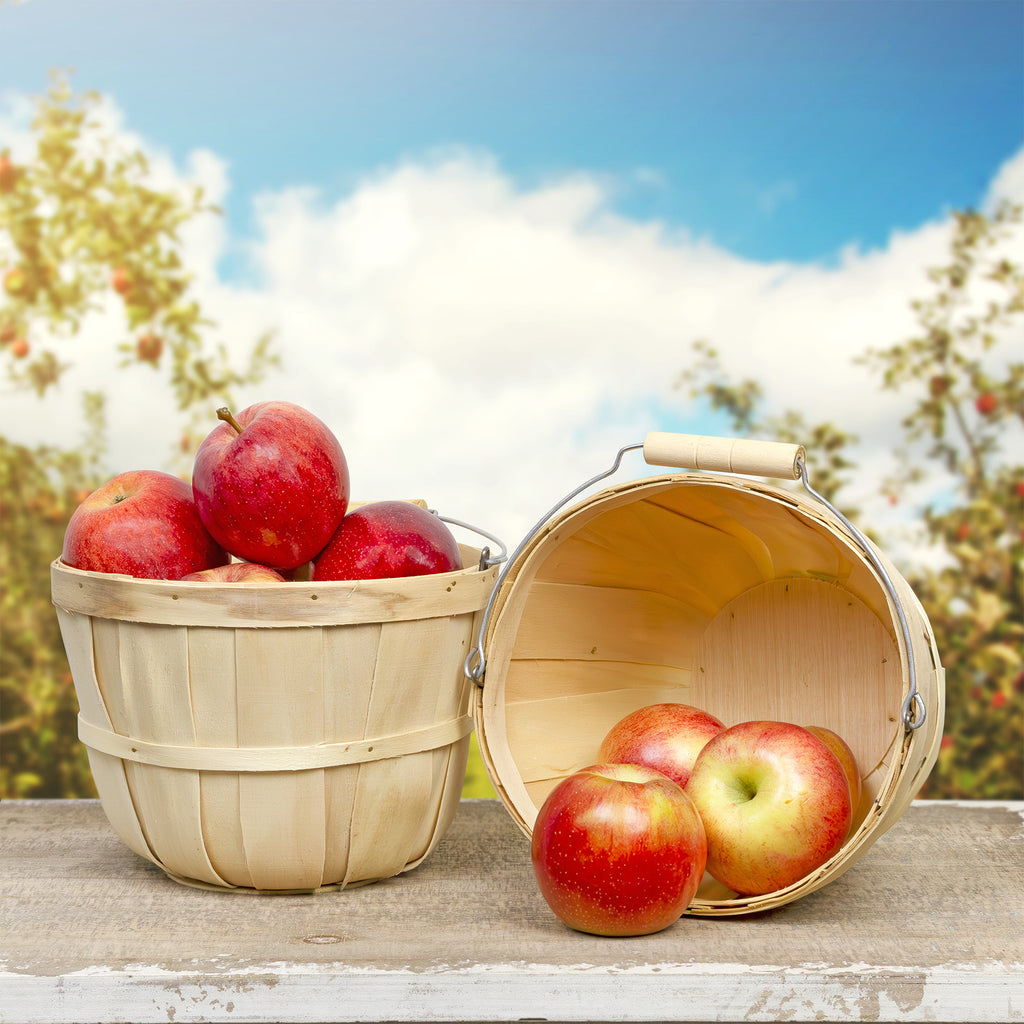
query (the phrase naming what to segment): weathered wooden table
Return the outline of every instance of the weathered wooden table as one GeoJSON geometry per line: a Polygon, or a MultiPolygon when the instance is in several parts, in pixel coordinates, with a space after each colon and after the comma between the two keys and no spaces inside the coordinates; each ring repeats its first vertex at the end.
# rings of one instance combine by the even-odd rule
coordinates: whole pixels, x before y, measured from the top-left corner
{"type": "Polygon", "coordinates": [[[465,801],[442,845],[420,868],[401,877],[344,892],[294,896],[213,893],[181,886],[119,844],[96,801],[0,803],[0,1022],[14,1024],[189,1022],[755,1020],[1024,1021],[1024,803],[916,803],[861,861],[828,887],[780,909],[746,918],[683,918],[662,934],[607,940],[570,931],[553,916],[534,886],[527,843],[497,801],[465,801]]]}

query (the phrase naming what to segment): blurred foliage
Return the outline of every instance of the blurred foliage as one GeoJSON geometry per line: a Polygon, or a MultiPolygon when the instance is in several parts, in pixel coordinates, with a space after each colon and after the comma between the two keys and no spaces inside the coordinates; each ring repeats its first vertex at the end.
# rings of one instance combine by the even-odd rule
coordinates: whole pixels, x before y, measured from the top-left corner
{"type": "Polygon", "coordinates": [[[488,776],[479,747],[477,735],[475,731],[471,734],[469,754],[462,792],[463,798],[494,798],[497,794],[488,776]]]}
{"type": "Polygon", "coordinates": [[[244,370],[233,369],[225,346],[210,346],[211,321],[204,318],[182,259],[180,229],[197,216],[220,212],[205,201],[201,186],[164,191],[155,185],[149,159],[140,149],[132,149],[104,126],[98,94],[74,95],[65,77],[57,74],[47,94],[39,99],[31,130],[37,147],[33,159],[20,165],[13,162],[9,150],[0,150],[0,271],[2,275],[0,330],[8,376],[16,386],[31,388],[41,396],[58,384],[68,365],[59,354],[80,330],[83,319],[116,293],[123,304],[125,335],[118,344],[125,365],[144,362],[165,373],[180,409],[186,410],[210,399],[218,400],[234,386],[259,378],[273,361],[269,334],[257,340],[244,370]]]}
{"type": "Polygon", "coordinates": [[[0,547],[0,621],[4,635],[0,650],[0,794],[13,797],[31,795],[64,796],[96,795],[83,746],[77,742],[77,703],[57,621],[50,600],[49,564],[60,550],[66,523],[74,509],[94,487],[103,450],[103,396],[91,394],[84,396],[86,418],[90,428],[82,448],[72,453],[48,447],[29,449],[0,437],[0,513],[4,526],[0,547]]]}
{"type": "MultiPolygon", "coordinates": [[[[183,264],[180,228],[196,217],[215,213],[198,186],[179,192],[158,187],[145,154],[120,142],[103,124],[98,95],[74,96],[64,76],[55,75],[48,93],[38,98],[32,127],[35,155],[17,163],[8,149],[0,150],[0,357],[11,389],[29,389],[42,397],[61,382],[76,336],[89,316],[112,301],[123,309],[122,367],[145,362],[166,379],[185,422],[168,458],[189,456],[208,429],[209,407],[229,401],[232,387],[258,381],[275,361],[268,336],[257,339],[243,368],[233,368],[226,348],[210,341],[214,324],[204,317],[183,264]]],[[[0,795],[11,797],[75,797],[95,794],[76,726],[77,704],[50,596],[48,565],[61,549],[65,526],[78,502],[112,474],[105,467],[105,402],[103,394],[82,395],[85,429],[81,446],[72,452],[45,446],[30,448],[0,437],[0,493],[3,527],[0,550],[0,795]]]]}
{"type": "MultiPolygon", "coordinates": [[[[882,486],[892,502],[904,501],[918,481],[948,480],[943,497],[915,511],[928,539],[947,555],[941,568],[901,567],[928,613],[947,672],[947,728],[937,766],[923,795],[939,798],[1021,798],[1024,794],[1024,702],[1021,651],[1024,628],[1024,471],[1019,454],[1004,450],[1005,426],[1024,417],[1024,367],[1019,361],[1024,291],[1021,268],[1001,255],[1005,233],[1021,223],[1021,209],[1007,206],[988,216],[971,211],[957,213],[949,263],[931,271],[935,294],[914,304],[921,330],[907,342],[863,356],[885,387],[906,391],[909,411],[894,442],[905,470],[882,486]]],[[[268,336],[257,340],[243,369],[234,369],[223,346],[215,346],[182,259],[179,230],[193,218],[214,213],[198,187],[179,194],[155,186],[144,153],[126,149],[103,130],[96,95],[75,96],[59,75],[39,102],[33,128],[36,156],[18,164],[0,150],[0,357],[12,386],[44,394],[61,380],[72,340],[92,312],[116,295],[124,310],[123,365],[144,362],[165,377],[184,416],[230,401],[231,386],[258,381],[274,360],[268,336]]],[[[49,593],[48,563],[59,553],[67,518],[86,494],[105,479],[104,395],[82,395],[87,431],[76,451],[17,445],[0,436],[0,496],[4,528],[0,538],[0,792],[7,797],[74,797],[95,795],[82,745],[77,741],[75,696],[49,593]]],[[[857,468],[850,451],[856,439],[834,424],[808,424],[800,412],[770,413],[757,381],[728,382],[712,345],[700,341],[679,386],[729,416],[737,433],[804,443],[814,487],[852,516],[843,496],[857,468]]],[[[493,795],[474,740],[464,793],[473,796],[493,795]]],[[[191,454],[201,435],[186,426],[180,451],[191,454]]]]}
{"type": "Polygon", "coordinates": [[[1022,221],[1021,207],[1004,203],[989,217],[973,211],[956,213],[950,262],[931,271],[935,295],[914,303],[921,332],[904,344],[866,353],[865,362],[882,375],[883,387],[910,391],[912,406],[902,423],[905,441],[899,451],[905,469],[887,488],[897,500],[908,485],[945,472],[951,479],[951,493],[919,510],[929,539],[948,553],[944,566],[913,571],[907,576],[930,619],[947,675],[947,729],[927,794],[952,798],[1021,799],[1024,789],[1024,452],[1005,450],[1006,428],[1024,424],[1024,269],[1003,255],[1005,240],[1022,221]]]}
{"type": "MultiPolygon", "coordinates": [[[[944,553],[939,567],[900,566],[930,620],[947,677],[946,726],[937,764],[921,795],[946,799],[1024,799],[1024,458],[1004,444],[1007,428],[1024,420],[1024,270],[1005,256],[1007,239],[1023,224],[1021,207],[1004,203],[989,216],[973,211],[955,213],[949,263],[929,271],[935,294],[913,302],[920,332],[903,343],[881,350],[869,349],[860,361],[880,376],[883,388],[906,392],[910,408],[901,423],[902,437],[892,439],[900,471],[880,486],[892,505],[911,500],[919,484],[931,483],[927,504],[910,510],[924,532],[923,541],[944,553]]],[[[811,485],[852,518],[857,512],[844,504],[844,492],[856,467],[850,452],[856,438],[831,424],[808,425],[798,411],[773,415],[762,411],[764,395],[756,381],[729,382],[712,345],[698,340],[690,366],[676,384],[728,416],[737,433],[805,444],[811,485]]]]}

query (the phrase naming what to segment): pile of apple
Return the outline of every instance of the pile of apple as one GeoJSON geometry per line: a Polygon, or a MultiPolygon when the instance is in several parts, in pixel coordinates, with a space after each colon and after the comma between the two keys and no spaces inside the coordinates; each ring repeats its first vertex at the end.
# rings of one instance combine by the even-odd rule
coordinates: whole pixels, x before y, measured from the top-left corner
{"type": "Polygon", "coordinates": [[[270,400],[249,406],[234,417],[228,409],[217,410],[219,421],[196,451],[191,483],[159,470],[122,472],[89,495],[72,514],[65,533],[61,560],[72,568],[144,578],[206,582],[282,582],[295,579],[348,580],[400,577],[460,570],[462,557],[453,535],[436,515],[408,501],[377,501],[349,510],[350,483],[346,457],[336,436],[319,418],[296,404],[270,400]]]}
{"type": "Polygon", "coordinates": [[[846,840],[861,794],[861,775],[851,748],[838,734],[828,728],[773,721],[746,721],[727,728],[718,718],[689,704],[663,703],[640,708],[613,726],[600,745],[595,764],[567,776],[550,792],[536,819],[532,840],[532,866],[542,893],[554,913],[573,929],[603,935],[639,935],[660,931],[677,920],[692,902],[705,872],[737,894],[751,896],[775,892],[799,881],[834,855],[846,840]]]}

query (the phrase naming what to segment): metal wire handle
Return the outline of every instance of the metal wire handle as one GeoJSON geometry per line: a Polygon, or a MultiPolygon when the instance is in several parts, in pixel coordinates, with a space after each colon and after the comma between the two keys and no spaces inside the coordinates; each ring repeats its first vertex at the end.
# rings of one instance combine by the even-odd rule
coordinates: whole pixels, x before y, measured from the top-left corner
{"type": "Polygon", "coordinates": [[[903,702],[901,714],[905,727],[912,731],[922,727],[928,712],[917,685],[916,661],[905,611],[892,580],[867,537],[836,507],[810,485],[804,460],[800,459],[797,463],[802,483],[806,491],[835,515],[843,524],[857,542],[875,569],[895,607],[907,653],[909,690],[903,702]]]}
{"type": "Polygon", "coordinates": [[[643,442],[621,448],[610,468],[586,481],[559,501],[535,523],[509,557],[498,576],[483,612],[476,646],[471,649],[464,662],[464,674],[482,687],[486,663],[484,655],[484,637],[497,594],[512,565],[534,537],[552,517],[557,512],[570,501],[591,486],[616,472],[625,452],[643,448],[643,442]]]}
{"type": "MultiPolygon", "coordinates": [[[[810,486],[803,450],[799,449],[795,462],[795,476],[799,478],[807,492],[834,515],[845,527],[872,564],[896,610],[907,654],[909,689],[901,710],[902,719],[907,730],[916,730],[924,724],[927,714],[926,706],[918,690],[916,664],[906,613],[891,577],[866,536],[828,500],[810,486]]],[[[483,612],[476,645],[471,649],[464,662],[464,674],[482,687],[487,662],[484,653],[484,638],[497,595],[512,566],[534,537],[559,510],[585,490],[616,472],[626,452],[645,448],[645,442],[626,445],[619,450],[611,467],[586,481],[563,498],[538,520],[508,558],[498,576],[483,612]]]]}
{"type": "Polygon", "coordinates": [[[492,556],[489,546],[484,546],[481,550],[481,554],[478,568],[481,572],[492,566],[503,562],[507,557],[507,547],[498,537],[479,527],[441,514],[435,509],[427,510],[443,522],[469,530],[489,540],[500,548],[500,555],[492,556]]]}

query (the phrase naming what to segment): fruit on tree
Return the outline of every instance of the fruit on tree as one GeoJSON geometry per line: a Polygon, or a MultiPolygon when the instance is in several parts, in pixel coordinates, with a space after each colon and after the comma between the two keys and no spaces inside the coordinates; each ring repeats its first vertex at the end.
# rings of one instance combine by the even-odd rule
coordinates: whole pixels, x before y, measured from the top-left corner
{"type": "Polygon", "coordinates": [[[110,282],[112,287],[119,295],[124,296],[128,294],[132,287],[132,281],[129,272],[123,267],[118,267],[112,272],[110,282]]]}
{"type": "Polygon", "coordinates": [[[157,335],[148,332],[141,335],[137,340],[136,349],[137,358],[143,362],[149,362],[155,364],[159,361],[163,348],[163,343],[161,338],[157,335]]]}
{"type": "Polygon", "coordinates": [[[998,398],[992,391],[985,391],[978,395],[975,401],[976,410],[982,415],[987,416],[995,412],[998,406],[998,398]]]}
{"type": "Polygon", "coordinates": [[[5,273],[3,279],[3,286],[8,295],[15,297],[23,295],[27,289],[28,279],[26,272],[23,267],[17,266],[8,269],[5,273]]]}
{"type": "Polygon", "coordinates": [[[0,193],[6,194],[12,192],[16,185],[18,174],[18,170],[16,166],[10,159],[8,155],[5,153],[0,155],[0,193]]]}

